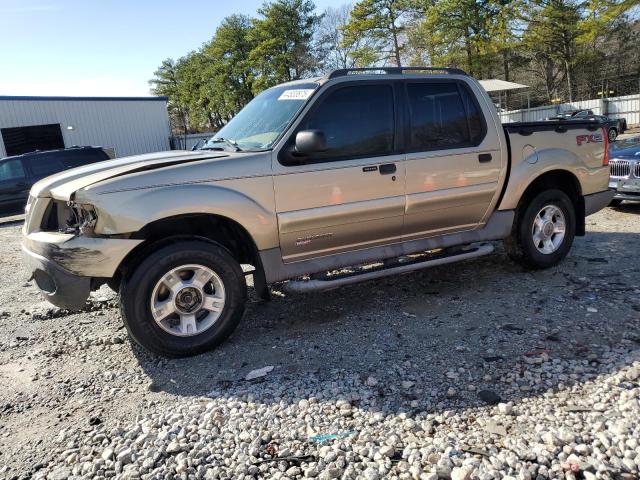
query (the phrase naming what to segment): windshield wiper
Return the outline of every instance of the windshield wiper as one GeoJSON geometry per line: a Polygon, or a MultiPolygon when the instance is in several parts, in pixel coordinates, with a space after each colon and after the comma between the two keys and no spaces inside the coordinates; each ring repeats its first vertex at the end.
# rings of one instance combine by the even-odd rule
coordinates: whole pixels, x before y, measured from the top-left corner
{"type": "MultiPolygon", "coordinates": [[[[217,137],[210,140],[206,143],[225,143],[230,146],[237,152],[242,150],[237,144],[234,140],[221,137],[217,137]]],[[[205,146],[200,149],[205,150],[214,150],[217,148],[213,147],[209,147],[205,146]]]]}

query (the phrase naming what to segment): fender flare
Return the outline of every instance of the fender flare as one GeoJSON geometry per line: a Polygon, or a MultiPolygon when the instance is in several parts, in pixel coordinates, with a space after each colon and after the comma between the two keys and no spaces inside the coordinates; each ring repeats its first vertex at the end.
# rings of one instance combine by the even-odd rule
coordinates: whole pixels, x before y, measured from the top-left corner
{"type": "Polygon", "coordinates": [[[97,214],[96,233],[103,235],[115,235],[136,232],[151,223],[166,218],[197,214],[209,214],[227,218],[241,225],[249,234],[259,250],[278,247],[277,222],[273,207],[267,209],[245,194],[220,185],[204,184],[181,184],[158,188],[121,191],[111,194],[97,195],[89,201],[96,208],[97,214]]]}

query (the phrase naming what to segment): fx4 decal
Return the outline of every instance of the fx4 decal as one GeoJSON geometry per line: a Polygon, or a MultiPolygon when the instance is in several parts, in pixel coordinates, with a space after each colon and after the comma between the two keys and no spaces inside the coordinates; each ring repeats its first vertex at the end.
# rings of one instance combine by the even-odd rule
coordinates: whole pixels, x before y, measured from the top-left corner
{"type": "Polygon", "coordinates": [[[576,136],[577,145],[580,146],[585,143],[599,143],[603,142],[603,135],[600,133],[593,133],[595,134],[584,135],[580,135],[576,136]]]}

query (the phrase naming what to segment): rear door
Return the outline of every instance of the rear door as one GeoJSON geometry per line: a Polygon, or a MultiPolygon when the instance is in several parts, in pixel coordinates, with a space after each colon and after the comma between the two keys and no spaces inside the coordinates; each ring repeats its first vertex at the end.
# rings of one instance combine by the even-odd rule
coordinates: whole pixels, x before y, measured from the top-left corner
{"type": "Polygon", "coordinates": [[[395,105],[396,85],[388,80],[367,82],[350,82],[329,87],[312,105],[274,159],[274,184],[281,250],[285,263],[401,240],[404,208],[404,155],[400,153],[398,129],[399,116],[395,105]],[[323,131],[327,141],[327,151],[298,160],[290,155],[297,131],[311,129],[323,131]]]}
{"type": "Polygon", "coordinates": [[[27,174],[20,158],[7,159],[0,162],[0,215],[7,215],[23,213],[27,200],[30,186],[27,180],[27,174]]]}
{"type": "Polygon", "coordinates": [[[408,118],[406,171],[407,177],[407,202],[404,228],[406,239],[414,239],[476,228],[484,220],[497,193],[502,163],[500,145],[495,126],[488,126],[479,103],[465,82],[454,79],[425,79],[406,81],[407,114],[408,118]]]}

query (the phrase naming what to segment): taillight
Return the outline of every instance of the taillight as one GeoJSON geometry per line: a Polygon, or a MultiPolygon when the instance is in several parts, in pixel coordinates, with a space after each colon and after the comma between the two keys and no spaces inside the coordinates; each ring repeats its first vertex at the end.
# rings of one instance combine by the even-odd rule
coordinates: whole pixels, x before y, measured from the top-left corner
{"type": "Polygon", "coordinates": [[[604,146],[605,149],[604,153],[602,166],[608,166],[609,164],[609,144],[608,135],[606,130],[603,126],[602,132],[603,130],[604,146]]]}

